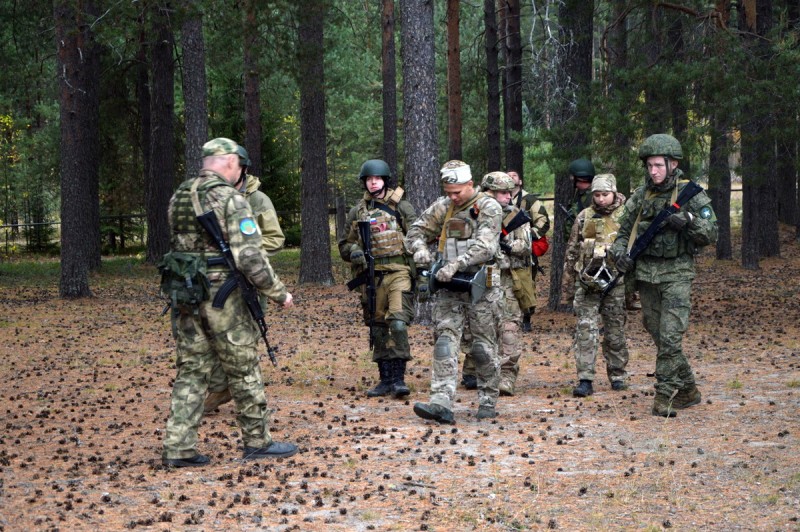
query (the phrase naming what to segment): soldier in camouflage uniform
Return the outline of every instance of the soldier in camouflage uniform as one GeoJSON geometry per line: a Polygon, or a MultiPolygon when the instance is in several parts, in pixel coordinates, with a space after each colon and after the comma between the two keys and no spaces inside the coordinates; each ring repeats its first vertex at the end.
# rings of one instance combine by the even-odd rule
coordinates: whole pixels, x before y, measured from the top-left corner
{"type": "MultiPolygon", "coordinates": [[[[523,189],[523,180],[515,170],[509,170],[508,174],[514,181],[515,187],[512,193],[511,204],[528,212],[531,219],[530,230],[532,244],[530,257],[521,257],[522,261],[514,260],[513,270],[515,294],[519,305],[523,312],[522,332],[531,332],[531,316],[535,313],[536,305],[536,279],[539,269],[538,258],[545,254],[549,247],[549,243],[546,235],[550,228],[550,221],[548,213],[544,205],[536,194],[529,193],[523,189]]],[[[502,386],[500,393],[504,393],[502,386]]]]}
{"type": "Polygon", "coordinates": [[[652,411],[653,415],[672,417],[676,415],[676,410],[699,404],[702,396],[696,386],[695,377],[682,348],[682,338],[688,326],[691,304],[691,286],[695,273],[694,257],[702,247],[714,243],[717,238],[717,223],[710,199],[704,191],[697,195],[679,211],[668,218],[665,225],[634,264],[627,253],[638,235],[644,233],[652,221],[664,207],[675,202],[678,195],[688,182],[677,167],[682,155],[681,144],[673,137],[665,133],[649,136],[640,147],[638,154],[646,169],[646,185],[635,190],[625,206],[618,235],[611,249],[618,271],[635,278],[641,296],[644,327],[651,335],[657,347],[655,397],[652,411]]]}
{"type": "Polygon", "coordinates": [[[567,241],[571,234],[573,225],[579,213],[591,205],[591,196],[590,189],[592,181],[595,175],[595,169],[591,161],[584,158],[572,160],[569,166],[568,171],[574,188],[573,197],[568,207],[569,216],[565,222],[564,231],[564,240],[567,241]]]}
{"type": "MultiPolygon", "coordinates": [[[[464,326],[468,320],[473,340],[471,354],[477,365],[479,405],[477,419],[496,417],[496,403],[498,395],[499,367],[496,324],[502,311],[503,290],[499,287],[499,274],[493,270],[488,272],[490,285],[475,303],[471,302],[470,294],[441,288],[437,293],[434,305],[435,340],[432,368],[430,403],[415,403],[414,412],[420,417],[450,424],[455,423],[452,409],[457,384],[459,347],[464,326]]],[[[411,227],[406,237],[405,248],[411,253],[418,268],[428,267],[433,261],[427,244],[438,240],[438,254],[444,264],[435,274],[436,283],[450,283],[457,272],[473,275],[486,265],[491,265],[497,253],[503,215],[501,207],[496,200],[475,189],[469,166],[461,161],[448,161],[440,171],[445,195],[430,206],[411,227]]]]}
{"type": "MultiPolygon", "coordinates": [[[[268,256],[275,256],[283,247],[285,238],[279,223],[276,211],[271,200],[260,188],[261,183],[258,177],[248,174],[247,171],[251,164],[248,153],[245,148],[240,145],[238,149],[238,153],[242,167],[240,178],[234,186],[246,197],[251,208],[255,219],[261,231],[262,247],[268,256]]],[[[204,403],[204,412],[208,415],[220,406],[231,401],[232,397],[227,385],[227,380],[221,366],[219,364],[212,372],[209,382],[209,393],[204,403]]]]}
{"type": "MultiPolygon", "coordinates": [[[[480,189],[498,201],[503,209],[504,217],[500,243],[495,262],[501,273],[501,286],[504,292],[503,310],[497,326],[500,362],[499,394],[506,396],[513,396],[515,392],[515,385],[519,370],[520,349],[519,338],[523,316],[515,291],[520,274],[530,280],[531,248],[531,232],[529,224],[525,224],[509,232],[504,228],[521,210],[511,203],[514,186],[514,182],[510,176],[503,172],[493,172],[484,176],[480,189]]],[[[462,341],[462,349],[466,354],[464,362],[462,383],[474,382],[477,389],[477,380],[474,360],[471,356],[471,334],[465,329],[462,341]]]]}
{"type": "Polygon", "coordinates": [[[171,319],[177,346],[177,375],[173,385],[171,405],[163,443],[162,464],[174,467],[201,466],[210,460],[197,452],[197,434],[210,375],[216,364],[221,364],[236,405],[238,423],[242,433],[245,459],[291,456],[297,452],[297,446],[273,441],[268,429],[268,410],[256,346],[260,335],[257,326],[251,318],[239,290],[234,290],[226,300],[223,309],[212,308],[212,300],[230,274],[226,266],[218,265],[222,256],[211,238],[197,221],[197,215],[210,210],[214,212],[239,270],[263,294],[284,307],[293,306],[292,296],[274,273],[261,246],[261,234],[246,199],[232,185],[240,178],[240,161],[237,151],[238,145],[230,139],[218,138],[203,145],[203,167],[198,178],[184,181],[170,200],[168,216],[171,229],[170,256],[193,259],[196,269],[206,272],[195,277],[193,285],[208,285],[208,293],[194,304],[173,304],[171,319]]]}
{"type": "MultiPolygon", "coordinates": [[[[365,189],[364,197],[349,211],[345,225],[349,230],[345,237],[337,243],[341,258],[355,266],[355,272],[360,273],[367,265],[364,249],[358,230],[357,221],[369,221],[371,225],[371,243],[374,262],[376,293],[376,307],[373,321],[374,347],[372,355],[373,361],[378,365],[380,380],[376,386],[366,392],[368,397],[391,395],[396,398],[406,397],[411,392],[404,381],[407,362],[411,357],[407,328],[414,316],[410,258],[406,255],[403,245],[405,233],[417,218],[414,208],[404,197],[404,190],[399,187],[389,189],[390,169],[387,163],[381,160],[368,160],[361,166],[360,177],[365,189]]],[[[369,309],[365,287],[360,296],[366,324],[370,323],[369,309]]]]}
{"type": "Polygon", "coordinates": [[[616,191],[616,178],[611,174],[601,174],[594,177],[591,187],[592,204],[578,214],[567,245],[561,291],[572,301],[577,320],[574,348],[579,385],[572,391],[575,397],[585,397],[592,395],[601,319],[604,330],[602,350],[606,363],[606,370],[613,390],[617,391],[626,389],[628,354],[624,329],[626,321],[624,285],[619,284],[603,298],[602,292],[616,274],[613,262],[608,250],[616,238],[625,197],[616,191]]]}

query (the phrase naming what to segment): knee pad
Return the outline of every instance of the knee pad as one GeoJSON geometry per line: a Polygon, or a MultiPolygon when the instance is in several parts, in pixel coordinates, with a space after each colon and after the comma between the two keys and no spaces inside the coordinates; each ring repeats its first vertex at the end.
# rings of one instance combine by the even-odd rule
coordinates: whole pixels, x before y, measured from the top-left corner
{"type": "Polygon", "coordinates": [[[441,335],[436,341],[434,347],[434,358],[441,360],[450,358],[454,348],[452,340],[448,336],[441,335]]]}
{"type": "Polygon", "coordinates": [[[471,354],[477,366],[482,366],[490,363],[491,359],[491,351],[485,343],[479,342],[474,342],[472,349],[471,354]]]}
{"type": "Polygon", "coordinates": [[[398,334],[402,334],[407,332],[407,324],[402,320],[390,320],[389,325],[390,333],[393,335],[398,334]]]}

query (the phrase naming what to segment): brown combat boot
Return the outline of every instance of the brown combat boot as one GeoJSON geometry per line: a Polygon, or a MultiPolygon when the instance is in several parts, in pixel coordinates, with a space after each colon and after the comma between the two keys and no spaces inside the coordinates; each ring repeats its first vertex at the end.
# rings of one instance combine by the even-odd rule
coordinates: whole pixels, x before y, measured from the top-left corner
{"type": "Polygon", "coordinates": [[[625,306],[627,310],[636,311],[641,310],[642,306],[637,292],[630,293],[625,293],[625,306]]]}
{"type": "Polygon", "coordinates": [[[652,410],[652,415],[664,417],[676,417],[676,412],[673,403],[673,399],[667,396],[659,394],[656,394],[652,410]]]}
{"type": "Polygon", "coordinates": [[[231,401],[232,397],[228,388],[220,392],[213,392],[209,393],[204,402],[204,413],[207,414],[214,411],[220,406],[231,401]]]}
{"type": "Polygon", "coordinates": [[[701,394],[694,383],[691,385],[680,390],[675,397],[673,401],[673,408],[678,409],[684,409],[699,404],[701,401],[701,394]]]}

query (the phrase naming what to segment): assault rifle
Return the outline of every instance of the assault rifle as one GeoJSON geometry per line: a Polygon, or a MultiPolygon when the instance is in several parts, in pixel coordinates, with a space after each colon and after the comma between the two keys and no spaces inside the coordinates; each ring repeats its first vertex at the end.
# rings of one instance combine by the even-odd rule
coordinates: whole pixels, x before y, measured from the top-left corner
{"type": "MultiPolygon", "coordinates": [[[[516,213],[510,214],[504,219],[501,228],[501,238],[509,234],[520,227],[531,222],[531,219],[528,213],[522,209],[517,209],[516,213]]],[[[507,253],[511,253],[511,247],[506,243],[501,241],[499,245],[502,250],[507,253]]]]}
{"type": "Polygon", "coordinates": [[[223,236],[219,222],[214,212],[210,210],[198,216],[197,220],[213,240],[215,244],[223,255],[225,263],[229,268],[231,275],[220,288],[213,301],[212,307],[221,309],[229,295],[236,287],[240,288],[242,297],[251,315],[258,325],[262,337],[266,345],[268,355],[273,366],[278,366],[275,354],[276,349],[271,347],[267,335],[268,329],[264,319],[265,315],[258,298],[258,291],[237,267],[232,251],[223,236]]]}
{"type": "Polygon", "coordinates": [[[367,262],[367,267],[357,276],[347,283],[348,290],[353,290],[362,285],[366,284],[367,307],[369,319],[369,348],[373,350],[375,341],[375,335],[374,330],[375,324],[376,302],[376,273],[374,267],[374,258],[372,252],[371,229],[371,225],[370,221],[358,221],[357,223],[359,236],[364,246],[364,255],[367,262]]]}
{"type": "MultiPolygon", "coordinates": [[[[704,189],[692,181],[689,181],[677,197],[675,203],[668,205],[658,213],[644,233],[638,236],[626,255],[635,262],[648,246],[656,235],[663,229],[669,216],[676,213],[684,206],[695,196],[704,189]]],[[[618,272],[604,289],[601,297],[605,297],[618,283],[620,279],[624,274],[618,272]]]]}
{"type": "Polygon", "coordinates": [[[576,217],[574,213],[567,209],[563,204],[559,203],[558,206],[560,210],[564,213],[568,220],[574,223],[576,217]]]}

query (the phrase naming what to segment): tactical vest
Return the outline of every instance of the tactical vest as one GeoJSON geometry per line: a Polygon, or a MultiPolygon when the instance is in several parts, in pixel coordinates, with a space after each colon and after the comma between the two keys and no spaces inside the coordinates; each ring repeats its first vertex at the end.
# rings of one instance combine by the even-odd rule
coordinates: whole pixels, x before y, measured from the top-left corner
{"type": "Polygon", "coordinates": [[[392,190],[387,190],[385,202],[377,199],[364,200],[360,202],[357,214],[357,218],[353,223],[354,230],[357,231],[357,221],[370,221],[371,234],[372,254],[375,259],[400,256],[404,255],[404,229],[401,217],[397,210],[397,205],[402,197],[404,191],[400,188],[392,190]]]}
{"type": "MultiPolygon", "coordinates": [[[[218,255],[216,248],[202,227],[198,223],[193,206],[191,189],[195,179],[190,179],[183,182],[176,191],[172,209],[171,228],[172,249],[176,251],[191,252],[212,252],[215,256],[218,255]]],[[[219,178],[212,177],[204,180],[197,188],[200,203],[203,204],[207,192],[212,188],[219,186],[227,185],[227,183],[219,178]]]]}
{"type": "Polygon", "coordinates": [[[620,222],[623,210],[621,207],[606,215],[600,215],[590,207],[584,210],[585,214],[579,258],[575,266],[577,272],[594,263],[600,264],[606,256],[608,250],[615,240],[620,227],[620,222]]]}
{"type": "MultiPolygon", "coordinates": [[[[674,258],[684,254],[693,255],[696,251],[696,245],[692,241],[685,237],[683,231],[678,232],[666,227],[659,231],[644,251],[642,255],[664,258],[674,258]]],[[[644,192],[640,209],[639,222],[637,229],[637,235],[644,234],[655,217],[667,206],[674,203],[680,190],[684,187],[687,181],[678,181],[677,186],[671,190],[653,194],[649,189],[644,192]]]]}
{"type": "MultiPolygon", "coordinates": [[[[480,191],[475,197],[456,211],[454,205],[451,203],[445,220],[440,238],[439,250],[446,262],[455,261],[460,256],[466,253],[469,248],[474,245],[477,234],[478,224],[477,220],[479,215],[481,200],[488,197],[480,191]]],[[[474,266],[467,271],[477,271],[480,267],[474,266]]]]}

